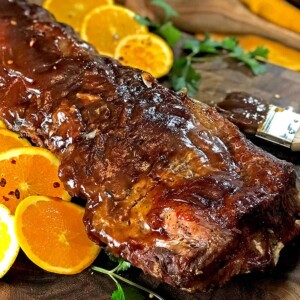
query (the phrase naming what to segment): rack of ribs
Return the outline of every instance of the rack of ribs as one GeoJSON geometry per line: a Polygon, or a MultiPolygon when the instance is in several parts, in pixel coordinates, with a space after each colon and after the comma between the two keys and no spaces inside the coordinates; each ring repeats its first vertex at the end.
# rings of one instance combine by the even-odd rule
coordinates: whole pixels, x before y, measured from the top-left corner
{"type": "Polygon", "coordinates": [[[116,256],[123,258],[146,273],[177,287],[190,291],[203,290],[223,284],[236,274],[265,270],[276,265],[281,247],[300,233],[298,191],[296,185],[297,178],[292,164],[280,160],[253,145],[234,125],[219,114],[215,109],[194,101],[182,93],[176,93],[160,85],[152,76],[137,69],[123,66],[113,59],[98,54],[94,48],[80,39],[70,27],[56,22],[52,15],[42,8],[24,1],[0,0],[0,119],[4,120],[9,128],[31,139],[34,144],[48,148],[61,159],[59,175],[69,193],[87,200],[84,221],[90,238],[116,256]]]}

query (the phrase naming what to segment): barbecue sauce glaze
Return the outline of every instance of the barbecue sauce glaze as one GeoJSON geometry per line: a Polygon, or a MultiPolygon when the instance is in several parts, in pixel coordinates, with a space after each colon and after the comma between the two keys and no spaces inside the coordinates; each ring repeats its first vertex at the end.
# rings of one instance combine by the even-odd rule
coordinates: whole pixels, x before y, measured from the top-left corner
{"type": "Polygon", "coordinates": [[[217,110],[225,116],[225,117],[238,126],[241,131],[248,134],[256,134],[258,127],[262,124],[266,117],[268,112],[268,106],[266,102],[247,93],[243,92],[233,92],[228,94],[227,94],[224,100],[216,105],[217,110]]]}

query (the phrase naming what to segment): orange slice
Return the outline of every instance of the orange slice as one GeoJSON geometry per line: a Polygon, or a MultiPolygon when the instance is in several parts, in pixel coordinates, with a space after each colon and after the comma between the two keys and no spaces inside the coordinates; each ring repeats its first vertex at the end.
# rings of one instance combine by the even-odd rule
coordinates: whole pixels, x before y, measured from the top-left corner
{"type": "Polygon", "coordinates": [[[0,128],[6,128],[6,127],[5,123],[1,120],[0,121],[0,128]]]}
{"type": "Polygon", "coordinates": [[[8,149],[16,147],[31,146],[31,145],[28,140],[25,139],[20,137],[19,135],[11,131],[6,129],[0,128],[0,152],[2,152],[8,150],[8,149]]]}
{"type": "Polygon", "coordinates": [[[32,196],[23,200],[17,208],[15,218],[15,230],[21,247],[30,260],[43,269],[47,271],[62,274],[75,274],[80,272],[89,266],[95,259],[99,253],[101,248],[91,241],[87,235],[82,220],[85,209],[73,203],[57,200],[42,196],[32,196]]]}
{"type": "Polygon", "coordinates": [[[18,204],[25,198],[32,195],[44,195],[61,198],[64,200],[70,200],[70,195],[65,190],[62,183],[58,177],[59,160],[50,152],[46,149],[34,147],[24,147],[20,148],[13,148],[7,151],[0,153],[0,202],[10,209],[13,214],[18,204]]]}
{"type": "Polygon", "coordinates": [[[43,7],[49,10],[55,17],[59,21],[67,24],[73,27],[77,31],[79,31],[82,22],[85,15],[90,11],[96,7],[103,5],[113,4],[113,0],[62,0],[46,0],[43,5],[43,7]]]}
{"type": "Polygon", "coordinates": [[[4,276],[10,268],[14,262],[18,254],[19,250],[19,244],[16,237],[14,229],[14,216],[12,216],[9,210],[4,206],[0,204],[0,261],[0,279],[4,276]]]}
{"type": "Polygon", "coordinates": [[[115,49],[120,40],[124,37],[133,34],[147,32],[147,27],[140,24],[135,20],[135,13],[121,6],[113,5],[109,5],[96,8],[86,15],[82,23],[81,32],[82,38],[94,45],[101,54],[112,56],[114,55],[115,49]]]}
{"type": "Polygon", "coordinates": [[[122,64],[138,68],[148,72],[155,77],[161,77],[167,74],[170,70],[172,66],[173,62],[173,53],[171,49],[168,45],[163,39],[156,35],[149,33],[144,34],[137,34],[128,36],[123,38],[119,43],[116,48],[115,53],[115,58],[119,60],[122,64]]]}

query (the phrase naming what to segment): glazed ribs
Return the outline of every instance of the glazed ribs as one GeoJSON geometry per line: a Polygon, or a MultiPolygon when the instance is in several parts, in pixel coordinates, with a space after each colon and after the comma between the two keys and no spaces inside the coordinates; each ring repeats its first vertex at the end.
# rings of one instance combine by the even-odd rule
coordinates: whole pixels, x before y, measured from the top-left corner
{"type": "Polygon", "coordinates": [[[0,0],[0,117],[9,128],[31,139],[33,143],[48,148],[61,158],[59,176],[71,194],[87,200],[86,212],[84,220],[89,237],[115,255],[122,257],[147,273],[174,286],[190,291],[201,290],[223,284],[236,274],[270,268],[276,264],[280,249],[300,232],[299,219],[299,202],[295,173],[291,164],[277,159],[255,146],[240,133],[236,127],[213,109],[195,101],[180,93],[175,93],[160,85],[152,76],[139,70],[123,66],[113,59],[98,55],[94,48],[78,38],[70,27],[56,22],[50,14],[38,6],[29,4],[24,1],[0,0]]]}

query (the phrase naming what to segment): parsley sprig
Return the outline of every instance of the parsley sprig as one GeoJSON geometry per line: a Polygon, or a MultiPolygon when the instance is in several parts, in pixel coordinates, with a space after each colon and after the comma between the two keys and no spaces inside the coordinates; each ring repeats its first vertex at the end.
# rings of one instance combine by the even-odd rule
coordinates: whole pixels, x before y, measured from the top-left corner
{"type": "Polygon", "coordinates": [[[164,10],[165,16],[165,18],[163,22],[156,23],[147,18],[137,15],[135,17],[136,20],[141,24],[149,27],[150,31],[155,33],[159,35],[166,40],[166,41],[172,48],[179,41],[182,35],[181,31],[176,28],[170,20],[170,18],[178,16],[178,13],[168,4],[163,0],[153,0],[150,2],[154,5],[159,7],[164,10]]]}
{"type": "Polygon", "coordinates": [[[178,15],[177,11],[176,11],[167,3],[163,0],[153,0],[150,2],[154,5],[159,7],[163,9],[165,13],[165,18],[166,20],[170,20],[173,17],[179,16],[178,15]]]}
{"type": "Polygon", "coordinates": [[[109,270],[96,266],[92,266],[92,270],[107,275],[114,281],[116,285],[116,289],[111,296],[112,300],[124,300],[128,299],[133,300],[142,300],[146,299],[137,291],[141,290],[145,292],[159,300],[164,300],[163,298],[154,292],[149,289],[142,286],[126,278],[125,278],[118,274],[119,272],[126,271],[131,267],[131,264],[123,259],[117,258],[109,254],[108,255],[109,259],[118,264],[113,269],[109,270]],[[130,286],[123,287],[119,282],[120,280],[130,286]]]}
{"type": "Polygon", "coordinates": [[[193,66],[192,63],[203,61],[203,55],[223,54],[225,56],[231,57],[243,63],[250,68],[255,75],[259,75],[265,73],[267,67],[261,62],[267,59],[269,50],[262,46],[257,47],[254,51],[244,51],[242,47],[240,47],[237,39],[233,37],[227,37],[220,41],[216,41],[211,39],[210,35],[206,34],[204,40],[192,39],[188,39],[183,42],[182,49],[188,54],[174,61],[173,67],[169,75],[172,86],[176,91],[186,87],[189,91],[189,95],[192,96],[197,92],[200,82],[201,76],[193,66]]]}
{"type": "MultiPolygon", "coordinates": [[[[205,56],[221,54],[233,58],[249,67],[255,76],[265,73],[266,68],[263,62],[267,60],[269,50],[263,46],[259,46],[253,51],[246,51],[241,47],[240,47],[237,39],[233,37],[227,37],[220,41],[212,40],[210,35],[206,34],[204,40],[192,39],[185,40],[183,43],[182,48],[184,55],[176,60],[175,60],[171,71],[169,74],[169,78],[171,82],[172,88],[176,91],[186,88],[188,89],[188,94],[191,96],[195,95],[198,90],[201,79],[201,74],[193,67],[193,63],[205,61],[205,56]]],[[[150,30],[164,38],[171,47],[175,46],[182,36],[182,32],[177,28],[175,27],[170,19],[179,15],[172,7],[163,0],[152,0],[151,3],[163,9],[165,14],[165,20],[161,23],[156,23],[147,18],[144,18],[138,15],[136,16],[136,20],[142,24],[148,26],[150,30]]]]}

